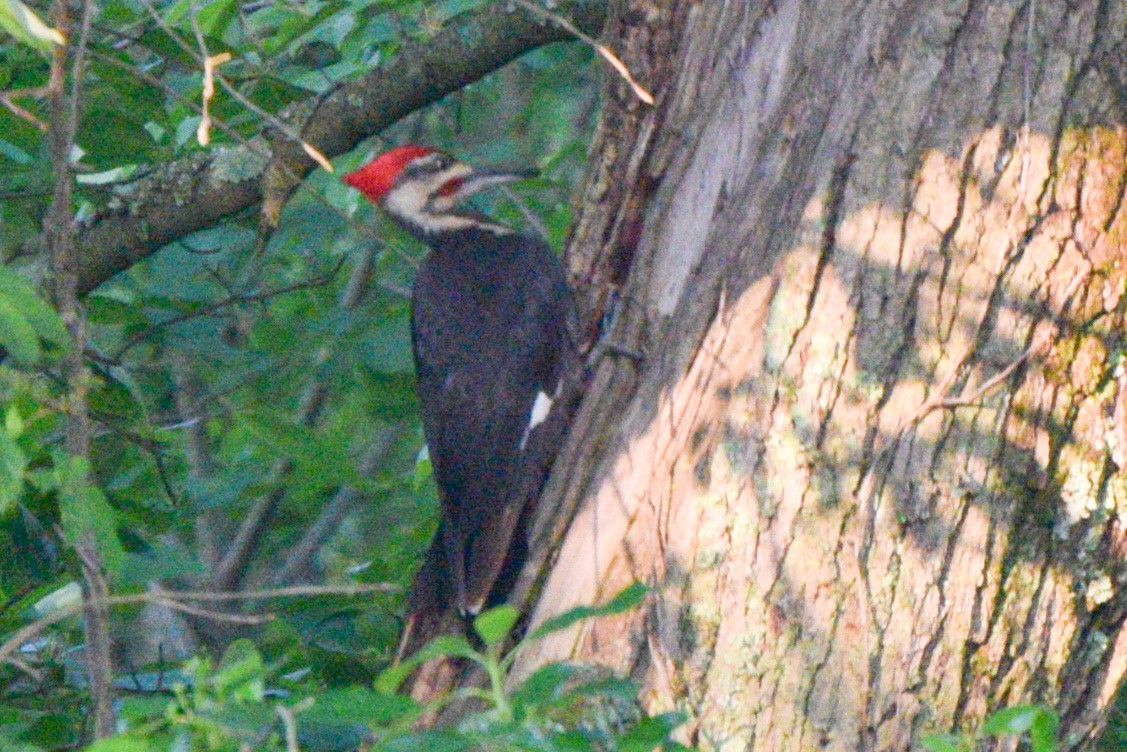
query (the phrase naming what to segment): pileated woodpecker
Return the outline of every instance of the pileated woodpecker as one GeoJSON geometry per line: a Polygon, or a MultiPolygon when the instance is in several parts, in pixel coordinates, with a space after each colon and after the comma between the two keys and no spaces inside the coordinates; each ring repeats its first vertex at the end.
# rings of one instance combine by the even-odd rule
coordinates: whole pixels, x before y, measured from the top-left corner
{"type": "Polygon", "coordinates": [[[343,178],[431,248],[416,277],[412,293],[412,337],[423,426],[440,495],[442,514],[440,530],[449,590],[460,613],[473,616],[483,607],[501,570],[525,501],[517,482],[530,437],[547,418],[573,355],[574,307],[563,266],[543,239],[518,233],[471,211],[459,211],[460,203],[483,188],[530,177],[519,172],[476,169],[434,149],[410,145],[391,149],[343,178]]]}

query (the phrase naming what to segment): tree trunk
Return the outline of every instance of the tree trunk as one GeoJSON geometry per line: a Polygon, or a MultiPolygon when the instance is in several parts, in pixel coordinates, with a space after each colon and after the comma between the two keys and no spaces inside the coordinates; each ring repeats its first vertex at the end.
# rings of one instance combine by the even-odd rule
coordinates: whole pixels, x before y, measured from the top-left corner
{"type": "Polygon", "coordinates": [[[598,620],[539,643],[522,657],[518,672],[549,658],[573,656],[608,663],[641,679],[651,710],[687,710],[689,738],[709,749],[911,749],[925,733],[973,726],[991,709],[1031,701],[1046,702],[1061,712],[1064,747],[1079,747],[1098,733],[1127,661],[1124,521],[1127,508],[1125,277],[1127,2],[745,0],[622,0],[615,8],[606,39],[659,101],[649,109],[614,79],[570,260],[595,312],[617,311],[608,337],[618,350],[642,351],[642,361],[612,354],[605,357],[546,493],[537,539],[568,531],[536,598],[534,621],[609,596],[635,578],[657,587],[645,608],[619,618],[598,620]]]}

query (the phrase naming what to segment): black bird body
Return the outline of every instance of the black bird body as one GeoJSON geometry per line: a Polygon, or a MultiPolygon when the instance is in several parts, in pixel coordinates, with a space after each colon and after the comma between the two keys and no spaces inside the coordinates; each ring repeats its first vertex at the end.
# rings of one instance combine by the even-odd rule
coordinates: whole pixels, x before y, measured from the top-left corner
{"type": "Polygon", "coordinates": [[[448,591],[460,613],[475,614],[483,607],[500,572],[527,499],[519,481],[531,434],[547,418],[565,372],[573,361],[574,306],[562,264],[543,240],[514,232],[483,217],[456,212],[457,203],[481,188],[523,176],[512,173],[479,171],[432,150],[410,146],[391,150],[345,178],[432,249],[418,271],[412,290],[412,337],[422,420],[442,507],[440,531],[448,591]]]}
{"type": "Polygon", "coordinates": [[[571,300],[563,269],[546,244],[536,238],[486,229],[475,229],[427,238],[432,248],[415,281],[412,299],[412,337],[416,362],[418,396],[435,478],[442,492],[444,541],[454,597],[471,613],[479,609],[499,571],[523,500],[511,498],[530,426],[544,419],[534,408],[556,394],[567,349],[571,347],[567,329],[571,300]]]}

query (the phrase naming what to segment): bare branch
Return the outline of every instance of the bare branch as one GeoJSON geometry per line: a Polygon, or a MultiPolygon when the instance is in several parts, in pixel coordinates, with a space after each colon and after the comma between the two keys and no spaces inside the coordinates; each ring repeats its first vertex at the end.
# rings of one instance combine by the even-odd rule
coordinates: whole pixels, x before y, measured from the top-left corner
{"type": "Polygon", "coordinates": [[[25,108],[15,102],[14,99],[19,96],[27,96],[26,91],[22,92],[16,92],[6,91],[0,93],[0,105],[2,105],[16,116],[28,122],[38,129],[43,132],[47,132],[49,127],[47,123],[25,108]]]}
{"type": "Polygon", "coordinates": [[[27,675],[31,679],[36,682],[42,681],[45,673],[41,670],[35,668],[25,661],[14,656],[10,656],[3,662],[16,668],[27,675]]]}
{"type": "MultiPolygon", "coordinates": [[[[197,482],[208,476],[214,470],[215,464],[207,437],[206,422],[198,417],[203,411],[203,387],[197,375],[191,367],[188,357],[182,352],[176,351],[173,355],[171,374],[176,386],[173,391],[180,424],[186,430],[185,453],[188,477],[197,482]]],[[[221,533],[226,531],[228,522],[220,509],[207,505],[196,517],[194,524],[196,549],[200,558],[210,569],[220,561],[221,533]]]]}
{"type": "MultiPolygon", "coordinates": [[[[62,374],[67,390],[64,437],[67,454],[76,458],[88,458],[91,431],[88,404],[89,381],[83,355],[85,347],[85,317],[78,294],[78,263],[72,207],[73,178],[71,156],[78,124],[79,103],[85,71],[86,49],[94,10],[92,0],[83,0],[77,36],[68,0],[56,0],[51,9],[55,24],[65,39],[78,39],[74,45],[60,44],[54,48],[47,90],[50,116],[47,132],[53,171],[54,187],[52,201],[44,221],[44,235],[47,245],[55,302],[72,338],[72,349],[63,359],[62,374]],[[68,55],[72,52],[70,92],[66,87],[68,55]]],[[[93,733],[95,740],[113,735],[115,722],[113,707],[111,637],[106,609],[96,604],[108,596],[108,587],[92,529],[87,526],[74,545],[80,562],[83,581],[83,609],[86,659],[93,710],[93,733]]]]}
{"type": "Polygon", "coordinates": [[[396,592],[400,590],[399,586],[385,583],[351,585],[300,585],[276,588],[269,588],[228,592],[216,592],[204,590],[188,591],[180,591],[159,589],[155,591],[165,597],[181,600],[191,600],[209,602],[226,602],[260,600],[331,595],[357,596],[378,593],[396,592]]]}
{"type": "Polygon", "coordinates": [[[649,105],[654,105],[655,100],[652,94],[637,82],[624,62],[610,49],[579,29],[565,17],[538,5],[531,0],[514,0],[518,5],[558,25],[580,40],[592,47],[625,80],[639,100],[649,105]]]}
{"type": "Polygon", "coordinates": [[[158,330],[186,321],[212,314],[229,306],[264,301],[292,292],[324,286],[333,280],[347,258],[342,256],[332,268],[324,274],[275,289],[251,293],[231,294],[224,298],[191,311],[176,315],[162,321],[154,323],[131,336],[109,360],[115,363],[120,363],[123,357],[133,348],[145,340],[158,330]]]}
{"type": "MultiPolygon", "coordinates": [[[[570,39],[569,33],[524,11],[509,11],[503,3],[493,3],[453,18],[430,40],[405,44],[401,51],[361,78],[342,85],[322,99],[312,98],[278,115],[328,156],[340,155],[410,113],[494,71],[523,54],[548,43],[570,39]]],[[[171,242],[256,205],[262,198],[262,158],[246,147],[234,147],[193,155],[161,167],[140,185],[128,207],[103,213],[81,229],[77,236],[80,292],[84,293],[171,242]]],[[[606,0],[573,0],[559,4],[558,12],[572,18],[577,28],[596,34],[606,16],[606,0]]],[[[297,177],[307,174],[316,164],[298,144],[274,144],[274,161],[297,177]]],[[[22,251],[29,256],[40,252],[40,241],[33,241],[22,251]]]]}
{"type": "Polygon", "coordinates": [[[91,698],[93,707],[94,735],[96,739],[106,738],[114,733],[115,715],[113,708],[113,672],[112,641],[108,609],[103,603],[109,596],[109,587],[103,574],[103,562],[97,551],[93,533],[88,527],[82,541],[75,549],[80,561],[84,584],[83,592],[85,655],[90,683],[91,698]]]}
{"type": "MultiPolygon", "coordinates": [[[[271,472],[275,490],[257,500],[246,515],[227,552],[212,575],[211,584],[214,590],[232,590],[243,579],[248,562],[261,543],[263,532],[285,494],[285,484],[280,481],[293,470],[290,459],[280,459],[273,465],[271,472]]],[[[364,257],[353,269],[348,283],[340,295],[339,306],[345,310],[354,308],[362,301],[370,279],[370,273],[375,257],[375,247],[369,247],[364,257]]],[[[295,419],[296,424],[313,426],[319,417],[327,395],[327,389],[319,377],[314,375],[308,383],[295,419]]],[[[326,345],[317,354],[318,363],[327,362],[332,352],[326,345]]],[[[317,374],[319,369],[312,371],[317,374]]]]}
{"type": "Polygon", "coordinates": [[[216,602],[227,602],[335,595],[356,597],[381,592],[393,592],[400,589],[393,585],[377,583],[341,586],[300,586],[237,592],[183,591],[155,589],[150,592],[104,597],[60,608],[30,623],[18,630],[0,646],[0,663],[7,663],[21,647],[31,641],[49,627],[76,616],[91,607],[107,608],[148,604],[161,606],[183,611],[194,609],[205,617],[240,621],[244,623],[261,623],[277,617],[269,613],[252,616],[237,614],[217,613],[199,609],[185,601],[216,602]]]}

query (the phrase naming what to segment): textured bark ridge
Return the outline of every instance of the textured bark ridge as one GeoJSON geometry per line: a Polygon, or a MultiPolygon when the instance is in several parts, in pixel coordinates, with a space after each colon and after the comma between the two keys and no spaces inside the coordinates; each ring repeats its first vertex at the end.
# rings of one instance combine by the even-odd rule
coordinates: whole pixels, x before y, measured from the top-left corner
{"type": "Polygon", "coordinates": [[[608,596],[635,578],[660,587],[643,611],[560,635],[525,654],[524,667],[549,657],[595,657],[642,678],[653,710],[679,707],[691,713],[690,736],[708,749],[911,749],[925,733],[976,724],[988,710],[1036,699],[1059,709],[1065,746],[1077,748],[1096,733],[1125,668],[1127,462],[1125,350],[1127,130],[1123,122],[1127,2],[849,2],[805,0],[694,3],[639,1],[619,4],[614,23],[627,64],[659,78],[663,65],[677,74],[662,86],[656,110],[627,109],[612,91],[607,117],[617,134],[603,140],[587,196],[600,199],[580,221],[574,257],[586,279],[605,279],[632,241],[615,336],[649,354],[636,376],[622,359],[603,362],[572,444],[551,489],[562,510],[576,510],[533,619],[608,596]],[[684,34],[654,35],[661,22],[684,34]],[[613,171],[629,180],[605,189],[613,171]]]}

